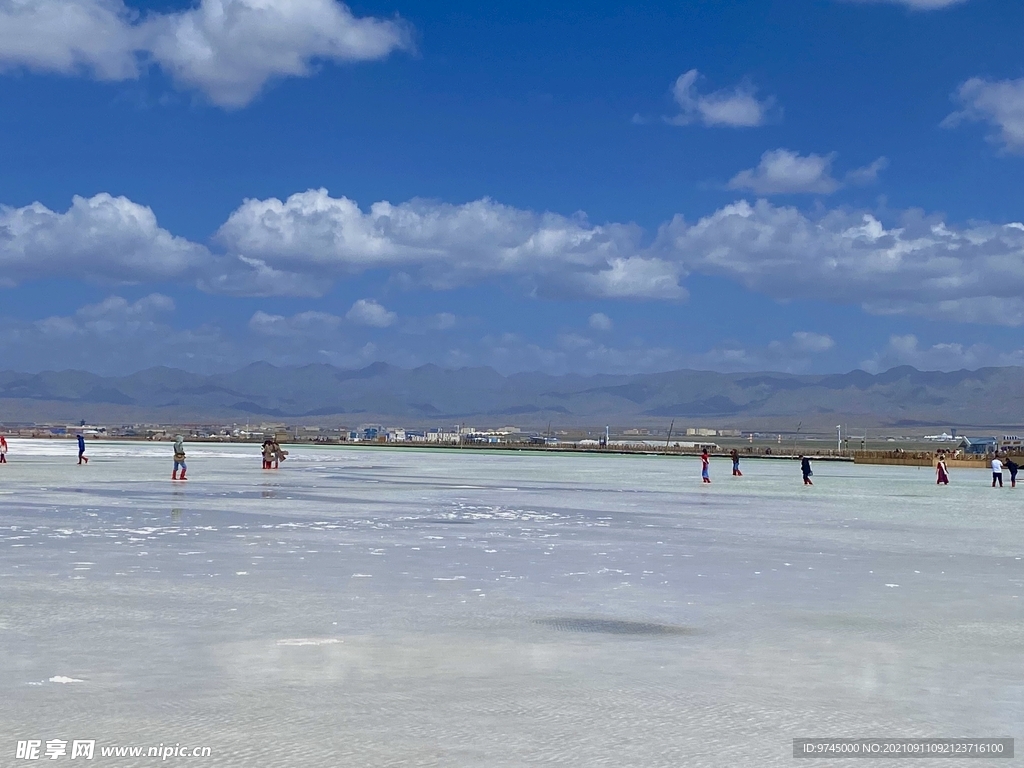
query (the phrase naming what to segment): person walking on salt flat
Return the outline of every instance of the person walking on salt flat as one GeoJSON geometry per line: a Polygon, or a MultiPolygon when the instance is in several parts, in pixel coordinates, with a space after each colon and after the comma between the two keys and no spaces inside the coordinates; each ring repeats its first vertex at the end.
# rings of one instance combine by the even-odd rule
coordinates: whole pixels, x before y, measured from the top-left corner
{"type": "Polygon", "coordinates": [[[809,458],[802,455],[800,456],[801,470],[803,478],[803,485],[814,485],[810,478],[813,474],[809,458]]]}
{"type": "Polygon", "coordinates": [[[174,453],[173,457],[174,461],[172,476],[172,480],[187,480],[186,473],[187,467],[185,461],[186,456],[183,443],[183,436],[179,434],[175,438],[175,442],[173,448],[174,453]],[[179,466],[181,473],[180,477],[178,476],[179,466]]]}

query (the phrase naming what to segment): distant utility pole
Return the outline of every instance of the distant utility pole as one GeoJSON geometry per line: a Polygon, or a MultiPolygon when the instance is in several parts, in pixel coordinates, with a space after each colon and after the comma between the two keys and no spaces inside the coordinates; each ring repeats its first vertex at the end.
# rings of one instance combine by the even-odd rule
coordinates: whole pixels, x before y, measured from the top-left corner
{"type": "Polygon", "coordinates": [[[668,436],[666,440],[666,452],[668,451],[674,425],[674,419],[670,422],[670,427],[668,431],[668,436]]]}
{"type": "Polygon", "coordinates": [[[837,452],[842,454],[841,430],[841,425],[836,425],[837,433],[837,452]]]}

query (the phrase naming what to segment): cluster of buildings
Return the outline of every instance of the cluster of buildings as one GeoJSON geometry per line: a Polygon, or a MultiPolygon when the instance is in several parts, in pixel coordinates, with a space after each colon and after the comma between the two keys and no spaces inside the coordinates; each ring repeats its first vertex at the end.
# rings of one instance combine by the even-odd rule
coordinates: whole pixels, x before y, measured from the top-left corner
{"type": "Polygon", "coordinates": [[[482,430],[469,426],[457,425],[450,429],[442,428],[434,428],[421,430],[393,427],[388,429],[382,425],[364,425],[358,429],[348,431],[345,439],[349,442],[425,443],[434,444],[490,443],[520,442],[528,441],[531,435],[525,435],[517,426],[506,426],[496,429],[482,430]]]}

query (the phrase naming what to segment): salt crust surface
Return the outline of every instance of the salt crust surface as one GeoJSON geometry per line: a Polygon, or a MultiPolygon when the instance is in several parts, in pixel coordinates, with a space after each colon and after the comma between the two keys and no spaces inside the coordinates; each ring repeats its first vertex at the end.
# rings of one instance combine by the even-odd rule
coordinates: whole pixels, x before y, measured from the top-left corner
{"type": "Polygon", "coordinates": [[[258,446],[187,445],[190,481],[171,483],[171,445],[90,443],[90,465],[78,467],[72,441],[14,441],[0,477],[0,754],[12,755],[17,739],[95,738],[99,744],[209,744],[208,766],[500,766],[538,764],[577,766],[790,766],[792,738],[803,736],[1020,736],[1024,714],[1024,560],[1024,488],[991,490],[987,472],[954,469],[952,486],[938,489],[929,469],[815,463],[814,488],[803,488],[796,463],[745,460],[743,478],[730,478],[728,460],[712,460],[712,485],[701,487],[696,459],[296,447],[279,471],[261,471],[258,446]]]}

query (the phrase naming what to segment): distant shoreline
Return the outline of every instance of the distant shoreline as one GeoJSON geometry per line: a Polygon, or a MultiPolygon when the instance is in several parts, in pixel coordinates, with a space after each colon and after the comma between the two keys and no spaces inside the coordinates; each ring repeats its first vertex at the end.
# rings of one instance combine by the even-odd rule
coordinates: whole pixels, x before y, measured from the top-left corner
{"type": "MultiPolygon", "coordinates": [[[[576,454],[698,457],[701,451],[694,448],[679,448],[671,446],[659,449],[651,446],[631,448],[621,445],[610,447],[579,446],[572,443],[560,445],[533,445],[513,443],[470,443],[458,444],[429,442],[318,441],[278,440],[281,444],[295,447],[328,448],[338,447],[373,450],[386,449],[410,450],[479,451],[515,453],[576,454]]],[[[805,455],[813,461],[832,461],[854,463],[854,456],[807,453],[764,453],[763,448],[757,453],[740,453],[740,460],[795,460],[805,455]]],[[[160,438],[121,436],[112,437],[88,436],[88,443],[173,443],[173,437],[160,438]]],[[[206,437],[186,438],[186,443],[199,444],[246,444],[258,446],[263,442],[262,437],[221,439],[206,437]]],[[[69,441],[75,439],[75,434],[61,435],[17,436],[11,439],[18,440],[69,441]]],[[[720,450],[708,453],[713,458],[732,458],[729,451],[720,450]]]]}

